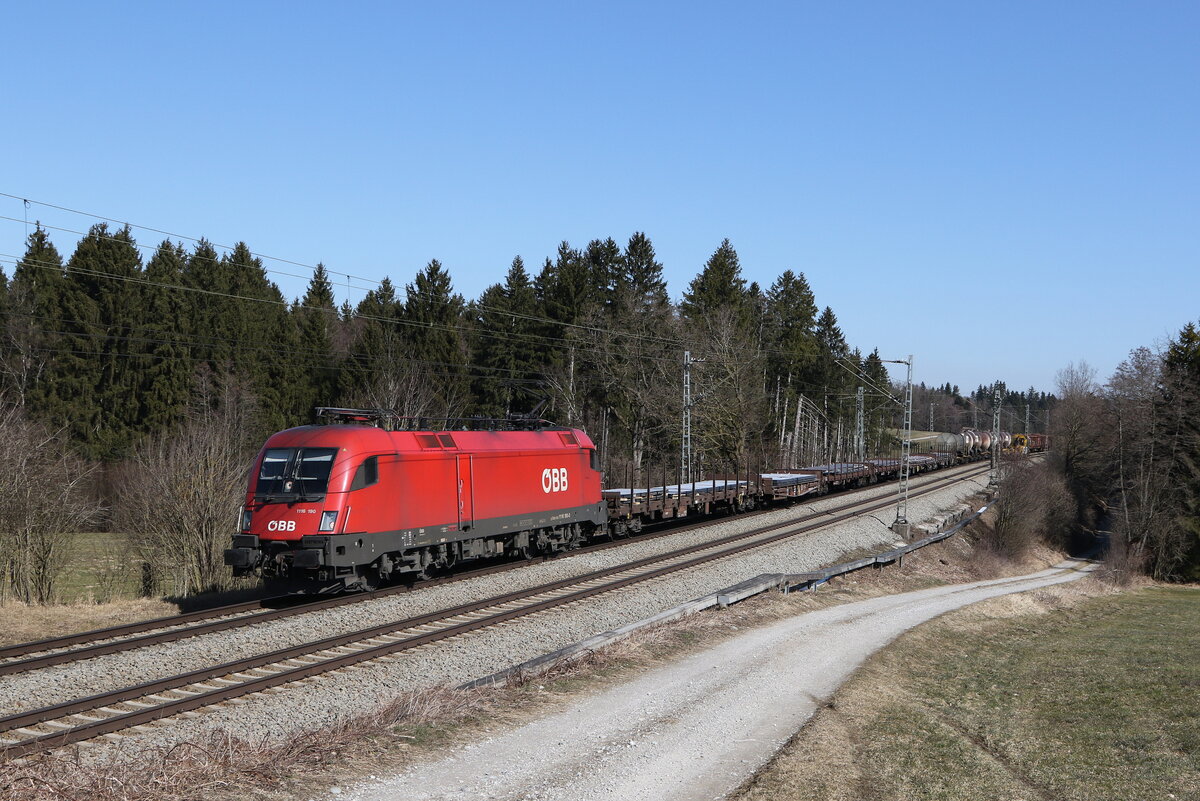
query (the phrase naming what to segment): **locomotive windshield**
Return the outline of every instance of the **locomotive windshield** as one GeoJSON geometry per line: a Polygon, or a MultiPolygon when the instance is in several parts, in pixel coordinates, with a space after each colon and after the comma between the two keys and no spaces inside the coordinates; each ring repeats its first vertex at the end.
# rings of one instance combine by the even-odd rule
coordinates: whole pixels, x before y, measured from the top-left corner
{"type": "Polygon", "coordinates": [[[317,500],[326,493],[331,467],[337,452],[336,448],[273,448],[267,450],[263,458],[255,490],[256,499],[266,501],[317,500]]]}

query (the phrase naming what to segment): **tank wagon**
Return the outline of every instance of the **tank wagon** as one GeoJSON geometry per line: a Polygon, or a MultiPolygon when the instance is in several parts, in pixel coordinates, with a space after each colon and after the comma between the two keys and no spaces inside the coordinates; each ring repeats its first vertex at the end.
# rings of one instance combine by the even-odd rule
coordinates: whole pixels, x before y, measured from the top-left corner
{"type": "MultiPolygon", "coordinates": [[[[462,428],[441,430],[397,430],[409,422],[384,410],[320,409],[317,413],[330,423],[292,428],[270,436],[253,463],[237,530],[223,558],[237,576],[253,575],[318,591],[371,588],[388,581],[417,579],[476,558],[550,554],[575,548],[591,540],[636,534],[645,524],[697,515],[738,512],[897,477],[901,460],[885,458],[819,465],[802,469],[714,476],[701,481],[669,483],[666,474],[655,484],[645,472],[646,486],[604,489],[595,445],[583,430],[555,426],[543,420],[462,421],[462,428]]],[[[911,472],[935,469],[957,460],[948,452],[912,456],[911,472]]]]}

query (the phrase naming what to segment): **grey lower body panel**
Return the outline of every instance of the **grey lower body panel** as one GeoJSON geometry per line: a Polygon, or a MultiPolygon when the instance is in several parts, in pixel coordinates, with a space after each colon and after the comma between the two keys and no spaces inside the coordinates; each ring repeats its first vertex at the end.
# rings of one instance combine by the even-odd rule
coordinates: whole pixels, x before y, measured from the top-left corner
{"type": "Polygon", "coordinates": [[[234,536],[234,547],[225,551],[225,563],[238,571],[249,572],[263,560],[283,553],[290,555],[292,569],[314,569],[322,567],[346,567],[370,564],[383,555],[471,540],[502,538],[520,533],[584,523],[600,526],[607,522],[607,507],[602,503],[548,512],[478,521],[471,525],[449,524],[386,532],[367,532],[305,536],[298,541],[262,540],[254,535],[240,534],[234,536]]]}

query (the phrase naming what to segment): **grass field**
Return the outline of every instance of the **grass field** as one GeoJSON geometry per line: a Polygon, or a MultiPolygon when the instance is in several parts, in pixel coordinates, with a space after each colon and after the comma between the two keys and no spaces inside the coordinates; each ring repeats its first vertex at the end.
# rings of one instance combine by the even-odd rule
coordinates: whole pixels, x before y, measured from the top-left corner
{"type": "Polygon", "coordinates": [[[908,634],[865,666],[738,798],[742,801],[805,799],[1085,799],[1089,801],[1200,798],[1200,588],[1156,588],[1073,601],[1058,609],[1052,593],[1037,597],[1015,596],[965,610],[908,634]]]}
{"type": "Polygon", "coordinates": [[[140,565],[141,561],[128,535],[123,533],[80,533],[73,536],[64,572],[58,584],[58,600],[65,603],[105,602],[138,597],[141,583],[140,565]]]}

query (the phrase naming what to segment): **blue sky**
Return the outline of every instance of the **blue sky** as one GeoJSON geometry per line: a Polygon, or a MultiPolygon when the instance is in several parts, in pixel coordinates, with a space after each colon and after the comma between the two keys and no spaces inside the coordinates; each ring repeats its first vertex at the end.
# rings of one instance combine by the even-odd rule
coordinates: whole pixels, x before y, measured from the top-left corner
{"type": "MultiPolygon", "coordinates": [[[[5,9],[0,85],[0,191],[225,244],[245,239],[255,251],[376,281],[386,275],[403,285],[431,258],[441,259],[468,298],[499,279],[518,253],[534,272],[563,238],[578,246],[609,235],[622,243],[638,229],[651,236],[676,298],[725,236],[738,250],[746,278],[767,286],[786,268],[806,273],[821,305],[832,305],[852,345],[896,358],[915,353],[917,380],[970,387],[996,379],[1051,390],[1057,369],[1084,359],[1106,376],[1131,348],[1163,341],[1200,315],[1200,9],[1198,3],[810,4],[603,3],[317,4],[251,2],[71,4],[44,2],[5,9]]],[[[66,229],[87,230],[89,218],[35,206],[29,216],[66,229]]],[[[267,261],[286,295],[304,292],[304,268],[267,261]]],[[[0,254],[21,254],[26,226],[0,219],[0,254]]],[[[25,218],[21,202],[0,196],[0,216],[25,218]]],[[[357,302],[367,284],[353,280],[337,292],[357,302]]],[[[60,250],[69,253],[78,236],[52,231],[60,250]]],[[[160,236],[135,230],[139,243],[153,246],[160,236]]]]}

